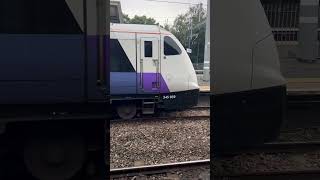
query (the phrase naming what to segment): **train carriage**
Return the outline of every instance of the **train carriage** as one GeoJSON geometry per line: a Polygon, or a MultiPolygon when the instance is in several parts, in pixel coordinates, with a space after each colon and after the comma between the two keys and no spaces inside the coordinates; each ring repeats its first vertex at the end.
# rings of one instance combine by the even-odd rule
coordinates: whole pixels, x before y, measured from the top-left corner
{"type": "Polygon", "coordinates": [[[211,149],[215,156],[221,156],[230,151],[240,151],[276,139],[283,124],[286,110],[286,82],[281,72],[278,52],[271,28],[269,24],[263,8],[260,2],[255,0],[238,1],[228,0],[221,0],[219,1],[213,1],[213,22],[214,32],[212,37],[214,42],[213,51],[213,59],[211,64],[211,74],[213,81],[211,84],[212,91],[211,104],[213,110],[211,116],[211,131],[213,135],[211,141],[211,149]],[[234,13],[230,13],[224,9],[227,9],[234,13]],[[237,29],[238,33],[234,33],[234,29],[237,29]]]}
{"type": "Polygon", "coordinates": [[[105,140],[105,121],[110,117],[109,84],[109,45],[109,30],[107,20],[107,1],[101,0],[0,0],[0,117],[0,179],[19,179],[24,178],[28,179],[30,175],[37,179],[48,180],[57,180],[89,178],[84,171],[90,163],[101,173],[107,170],[104,160],[105,140]],[[101,158],[92,158],[97,156],[101,158]]]}
{"type": "Polygon", "coordinates": [[[170,109],[182,109],[194,106],[197,104],[199,89],[196,74],[190,59],[186,51],[180,42],[174,35],[158,26],[154,25],[118,24],[111,24],[110,46],[111,56],[110,78],[111,82],[110,90],[112,103],[116,106],[118,114],[123,118],[132,118],[136,113],[139,108],[143,114],[154,114],[155,108],[170,109]]]}

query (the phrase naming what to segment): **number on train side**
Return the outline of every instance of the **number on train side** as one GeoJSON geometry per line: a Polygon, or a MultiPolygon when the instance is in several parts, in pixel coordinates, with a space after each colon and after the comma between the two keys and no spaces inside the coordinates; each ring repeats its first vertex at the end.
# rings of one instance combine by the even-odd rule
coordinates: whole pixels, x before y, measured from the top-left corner
{"type": "Polygon", "coordinates": [[[176,97],[176,95],[167,95],[162,97],[164,98],[162,99],[175,99],[176,97]]]}

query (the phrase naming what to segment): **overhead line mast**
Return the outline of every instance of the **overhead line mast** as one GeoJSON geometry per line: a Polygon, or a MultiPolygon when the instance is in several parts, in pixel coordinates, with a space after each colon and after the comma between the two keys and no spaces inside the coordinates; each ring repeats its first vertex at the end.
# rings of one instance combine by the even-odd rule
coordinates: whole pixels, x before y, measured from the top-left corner
{"type": "Polygon", "coordinates": [[[206,81],[210,81],[210,0],[208,0],[207,3],[207,11],[206,28],[205,43],[204,60],[204,64],[203,69],[204,67],[203,80],[206,81]]]}

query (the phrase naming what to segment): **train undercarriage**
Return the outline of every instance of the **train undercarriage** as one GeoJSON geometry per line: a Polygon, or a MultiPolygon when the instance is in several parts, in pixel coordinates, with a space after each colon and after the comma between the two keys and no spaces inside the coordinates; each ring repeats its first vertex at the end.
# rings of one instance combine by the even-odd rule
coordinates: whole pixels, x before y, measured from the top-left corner
{"type": "MultiPolygon", "coordinates": [[[[109,115],[108,111],[108,106],[95,105],[89,107],[87,106],[79,107],[78,111],[51,111],[51,113],[45,113],[46,108],[41,108],[42,111],[36,116],[10,116],[6,113],[7,116],[2,116],[2,121],[0,139],[0,179],[18,179],[22,178],[26,180],[46,180],[101,179],[105,177],[108,167],[105,152],[109,138],[107,132],[109,115]],[[106,108],[104,112],[99,110],[106,108]]],[[[29,111],[35,113],[41,111],[29,111]]],[[[23,111],[16,111],[20,113],[23,111]]]]}

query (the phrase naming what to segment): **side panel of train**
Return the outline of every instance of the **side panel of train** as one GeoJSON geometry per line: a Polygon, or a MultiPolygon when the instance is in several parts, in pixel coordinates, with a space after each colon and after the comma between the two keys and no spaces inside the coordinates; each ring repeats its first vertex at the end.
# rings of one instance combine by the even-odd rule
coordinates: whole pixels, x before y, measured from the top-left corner
{"type": "Polygon", "coordinates": [[[211,64],[211,77],[213,77],[213,82],[210,87],[214,90],[211,99],[211,106],[213,109],[211,116],[211,131],[213,134],[211,141],[212,148],[211,149],[215,156],[221,156],[232,151],[239,152],[267,142],[273,141],[279,136],[281,127],[282,127],[286,110],[286,82],[281,73],[279,59],[276,44],[273,37],[271,28],[269,24],[260,1],[252,0],[241,1],[225,0],[213,1],[213,23],[214,31],[212,36],[214,44],[213,48],[213,60],[211,64]],[[235,27],[238,33],[234,33],[235,27]]]}
{"type": "MultiPolygon", "coordinates": [[[[106,8],[96,6],[96,1],[72,0],[64,0],[46,1],[32,0],[28,1],[20,0],[1,0],[0,5],[0,47],[1,51],[0,60],[0,104],[41,104],[86,102],[92,100],[101,100],[106,101],[107,90],[103,94],[97,86],[98,74],[99,58],[103,57],[103,62],[107,62],[106,55],[102,56],[98,56],[99,52],[107,53],[107,49],[106,24],[105,19],[99,18],[99,14],[106,8]],[[104,28],[103,39],[98,35],[102,33],[101,28],[104,28]]],[[[105,86],[110,85],[105,80],[105,86]]]]}
{"type": "MultiPolygon", "coordinates": [[[[196,105],[199,91],[196,75],[189,57],[180,42],[169,32],[155,32],[151,30],[148,32],[137,32],[137,30],[132,30],[136,25],[127,25],[126,30],[116,28],[111,28],[110,46],[111,54],[111,87],[110,85],[111,95],[113,100],[136,99],[158,99],[158,107],[169,109],[180,109],[196,105]]],[[[149,29],[158,27],[146,27],[149,29]]]]}
{"type": "Polygon", "coordinates": [[[105,122],[110,116],[108,69],[109,56],[107,28],[107,1],[102,0],[0,0],[0,127],[0,179],[92,179],[94,175],[98,179],[103,179],[109,167],[106,167],[105,156],[105,130],[108,129],[105,122]],[[93,167],[94,172],[87,173],[86,167],[93,167]],[[53,156],[59,159],[58,163],[51,161],[53,156]]]}

